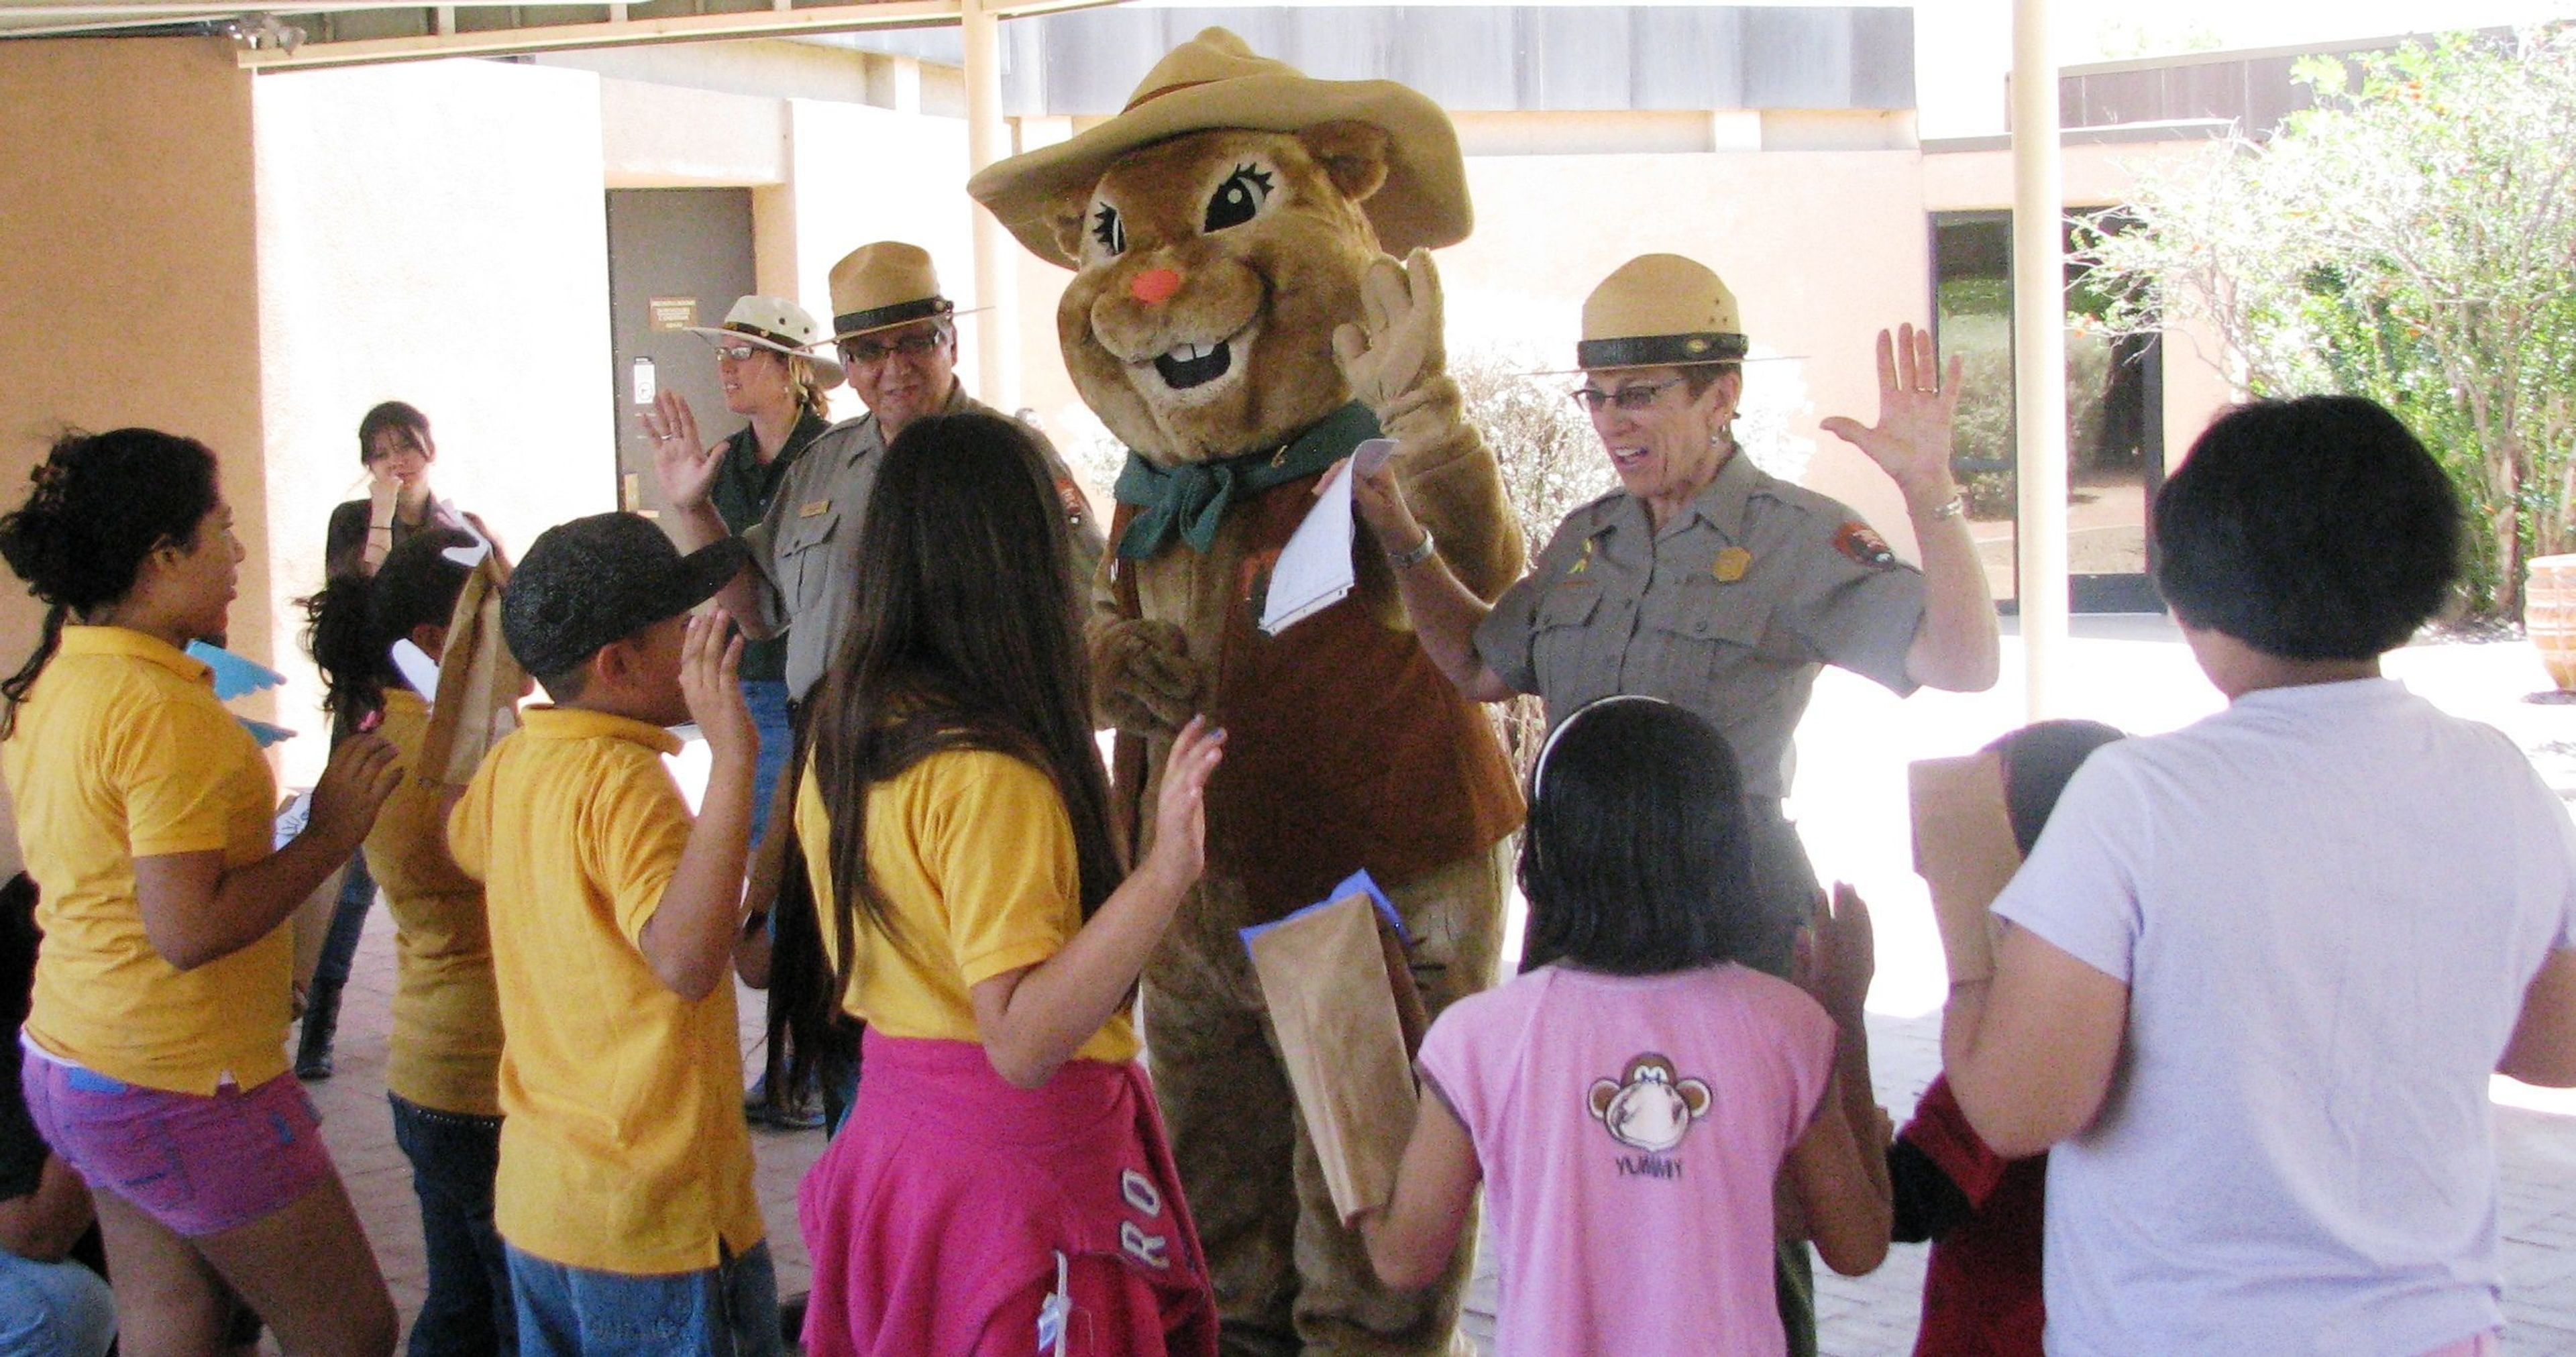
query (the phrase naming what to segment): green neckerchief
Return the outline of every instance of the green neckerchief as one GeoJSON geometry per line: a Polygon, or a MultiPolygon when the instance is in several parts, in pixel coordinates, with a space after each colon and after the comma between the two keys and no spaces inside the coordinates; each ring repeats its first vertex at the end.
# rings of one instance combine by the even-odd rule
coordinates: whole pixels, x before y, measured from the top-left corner
{"type": "Polygon", "coordinates": [[[1332,412],[1301,436],[1282,447],[1164,470],[1131,450],[1113,489],[1115,500],[1141,508],[1116,545],[1119,558],[1146,560],[1158,554],[1175,534],[1196,551],[1208,551],[1231,501],[1319,472],[1352,453],[1360,442],[1380,436],[1379,423],[1366,405],[1355,401],[1332,412]]]}

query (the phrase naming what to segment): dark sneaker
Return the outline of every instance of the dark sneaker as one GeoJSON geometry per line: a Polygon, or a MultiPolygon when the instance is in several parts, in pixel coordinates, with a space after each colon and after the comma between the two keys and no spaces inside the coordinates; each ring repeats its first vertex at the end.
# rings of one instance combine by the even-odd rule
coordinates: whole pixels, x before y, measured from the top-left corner
{"type": "Polygon", "coordinates": [[[793,1131],[819,1129],[825,1124],[825,1116],[817,1100],[809,1097],[782,1104],[770,1104],[765,1107],[763,1118],[767,1124],[777,1129],[793,1131]]]}

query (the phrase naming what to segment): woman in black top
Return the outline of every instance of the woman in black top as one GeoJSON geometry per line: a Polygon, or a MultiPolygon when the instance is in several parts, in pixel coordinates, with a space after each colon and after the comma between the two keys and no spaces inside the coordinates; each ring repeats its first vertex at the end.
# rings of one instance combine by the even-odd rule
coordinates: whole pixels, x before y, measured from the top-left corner
{"type": "MultiPolygon", "coordinates": [[[[403,401],[385,401],[368,410],[357,431],[361,458],[371,477],[369,497],[340,503],[330,517],[326,542],[326,576],[371,575],[393,547],[427,528],[463,528],[467,517],[434,496],[428,476],[437,454],[426,415],[403,401]]],[[[333,1046],[340,999],[377,889],[362,853],[352,856],[306,997],[293,1072],[309,1082],[328,1078],[333,1073],[333,1046]]],[[[330,737],[334,748],[347,733],[336,717],[330,737]]]]}

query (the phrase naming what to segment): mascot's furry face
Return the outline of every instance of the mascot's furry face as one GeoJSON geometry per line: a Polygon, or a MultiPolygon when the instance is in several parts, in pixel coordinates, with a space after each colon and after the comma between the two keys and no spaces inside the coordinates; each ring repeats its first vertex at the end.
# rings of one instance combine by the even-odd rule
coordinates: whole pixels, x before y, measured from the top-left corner
{"type": "Polygon", "coordinates": [[[1086,194],[1067,194],[1052,206],[1057,239],[1080,264],[1058,307],[1059,338],[1072,379],[1086,402],[1128,446],[1164,467],[1225,457],[1283,444],[1352,398],[1331,351],[1335,326],[1360,318],[1359,282],[1380,245],[1360,205],[1385,182],[1387,135],[1372,124],[1333,121],[1290,133],[1221,128],[1178,136],[1123,155],[1086,194]]]}

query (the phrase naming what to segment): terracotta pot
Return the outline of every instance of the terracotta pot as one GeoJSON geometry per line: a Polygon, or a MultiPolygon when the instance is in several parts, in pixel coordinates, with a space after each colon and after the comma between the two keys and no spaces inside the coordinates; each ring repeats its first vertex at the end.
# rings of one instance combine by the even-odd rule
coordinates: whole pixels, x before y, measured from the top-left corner
{"type": "Polygon", "coordinates": [[[2576,554],[2530,558],[2523,606],[2526,632],[2560,691],[2576,692],[2576,554]]]}

